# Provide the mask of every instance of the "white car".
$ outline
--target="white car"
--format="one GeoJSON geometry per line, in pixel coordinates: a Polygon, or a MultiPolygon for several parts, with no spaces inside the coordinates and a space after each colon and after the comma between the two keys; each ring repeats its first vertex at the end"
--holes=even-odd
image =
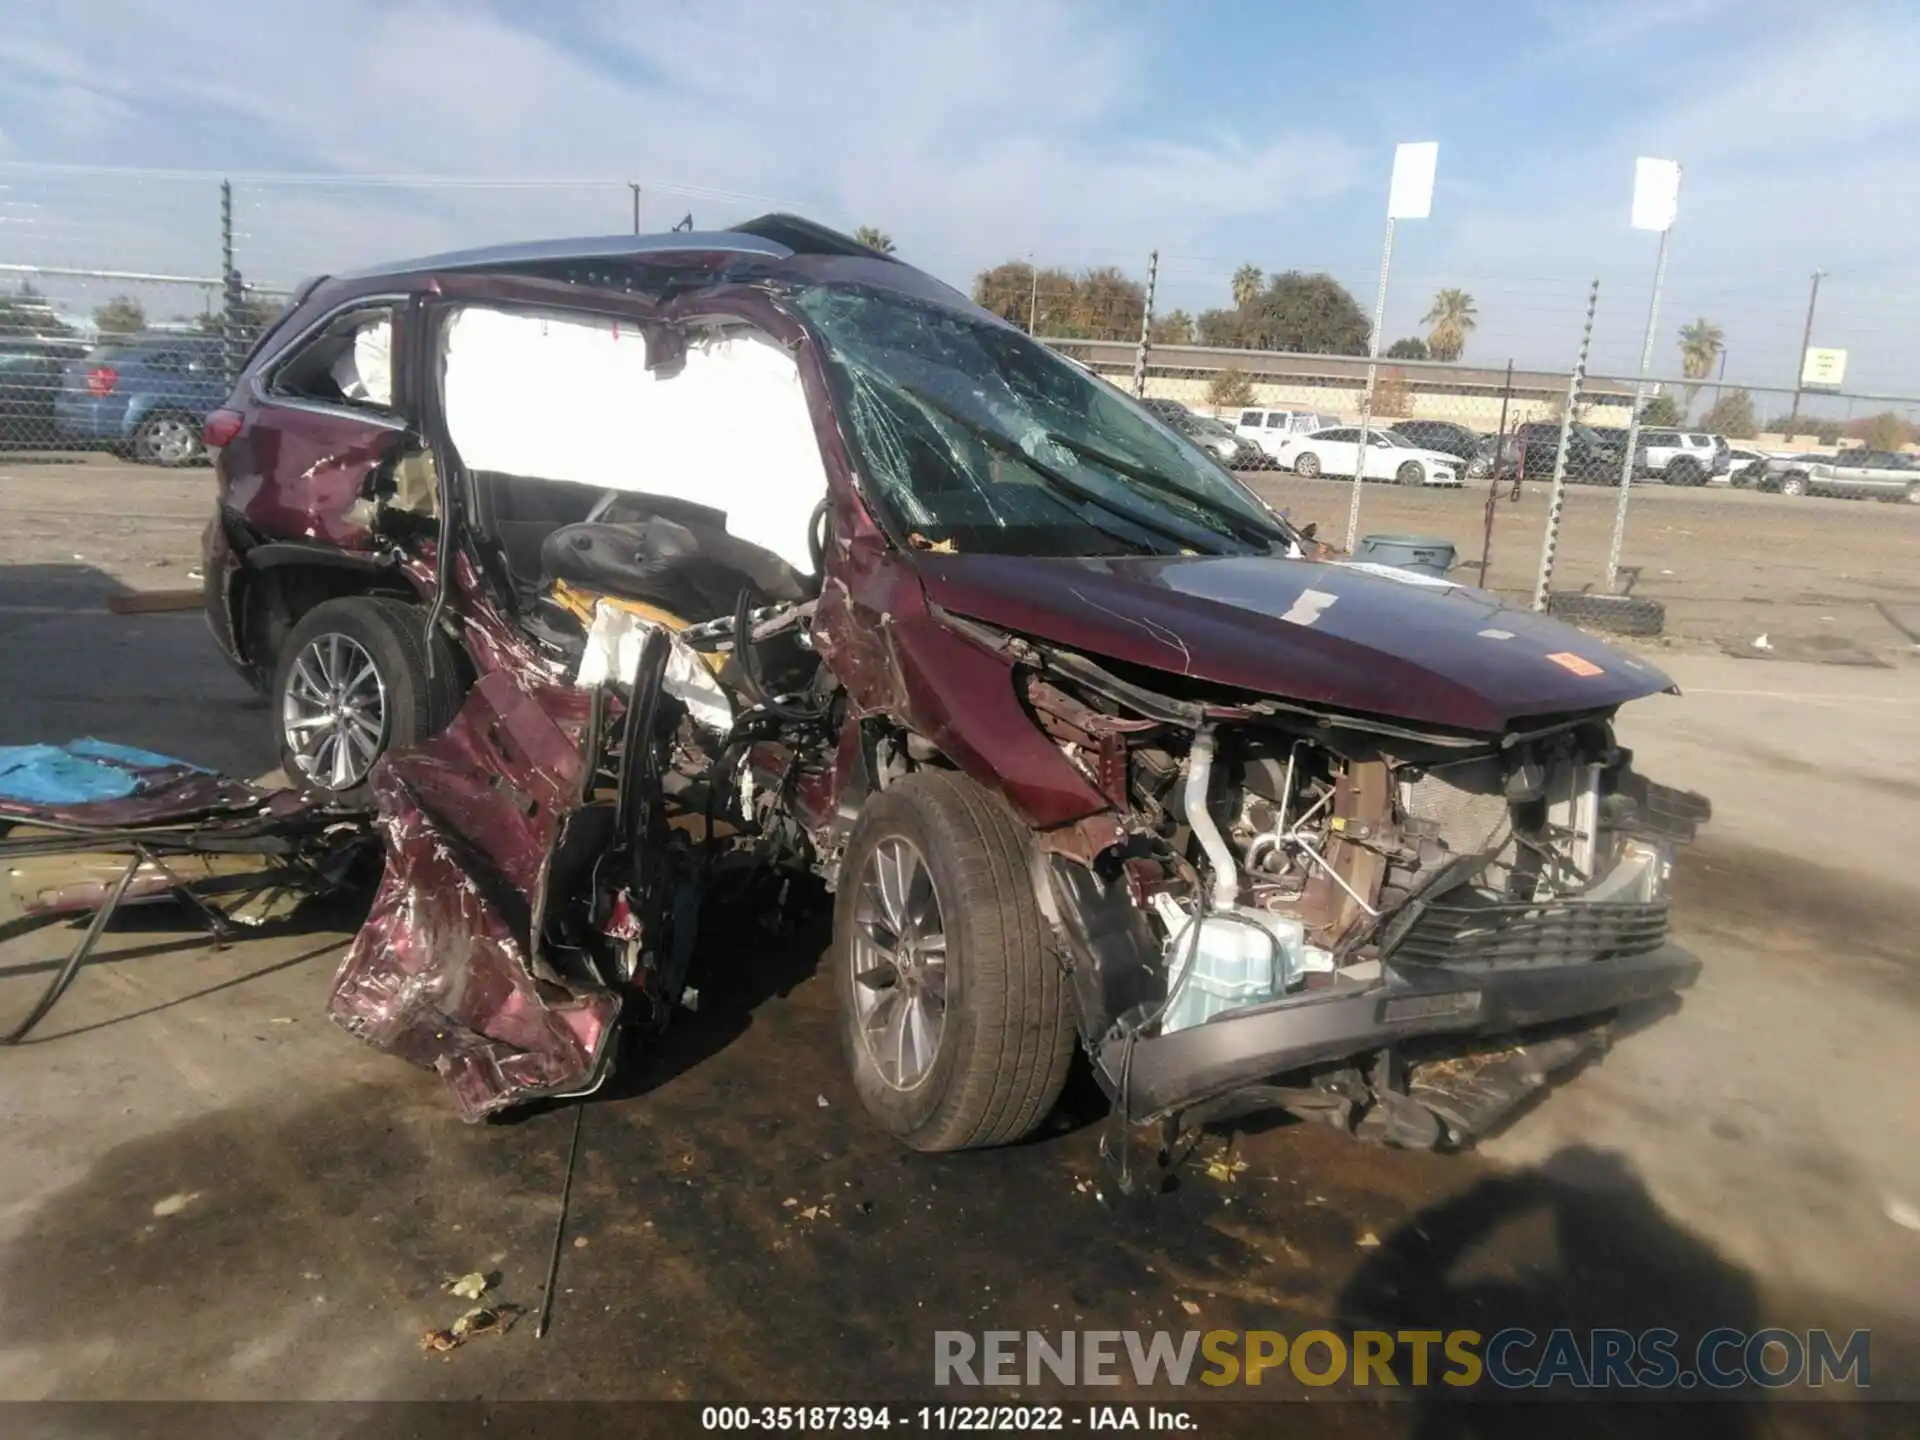
{"type": "MultiPolygon", "coordinates": [[[[1404,485],[1459,486],[1462,462],[1451,454],[1416,447],[1391,429],[1369,427],[1365,479],[1386,480],[1404,485]]],[[[1309,478],[1321,475],[1351,477],[1355,472],[1355,458],[1359,448],[1359,426],[1339,426],[1284,438],[1275,457],[1296,473],[1309,478]]]]}
{"type": "Polygon", "coordinates": [[[1301,435],[1339,424],[1337,417],[1314,412],[1280,409],[1248,408],[1240,411],[1234,427],[1236,434],[1252,442],[1268,455],[1278,461],[1280,448],[1285,441],[1301,435]]]}

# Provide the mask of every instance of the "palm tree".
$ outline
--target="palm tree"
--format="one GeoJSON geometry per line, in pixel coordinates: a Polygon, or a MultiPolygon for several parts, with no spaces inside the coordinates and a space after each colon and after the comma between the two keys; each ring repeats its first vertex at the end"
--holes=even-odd
{"type": "Polygon", "coordinates": [[[1457,360],[1463,352],[1468,333],[1476,327],[1475,301],[1468,292],[1457,288],[1439,290],[1422,322],[1429,325],[1428,348],[1432,359],[1449,362],[1457,360]]]}
{"type": "Polygon", "coordinates": [[[1237,268],[1232,277],[1231,292],[1236,308],[1244,309],[1251,305],[1261,292],[1265,278],[1262,269],[1248,262],[1237,268]]]}
{"type": "Polygon", "coordinates": [[[1680,329],[1679,334],[1683,376],[1690,382],[1685,386],[1686,408],[1689,412],[1704,379],[1711,374],[1724,346],[1724,330],[1702,317],[1680,329]]]}
{"type": "Polygon", "coordinates": [[[870,225],[862,225],[853,232],[853,240],[883,254],[893,254],[896,248],[890,236],[884,231],[870,225]]]}

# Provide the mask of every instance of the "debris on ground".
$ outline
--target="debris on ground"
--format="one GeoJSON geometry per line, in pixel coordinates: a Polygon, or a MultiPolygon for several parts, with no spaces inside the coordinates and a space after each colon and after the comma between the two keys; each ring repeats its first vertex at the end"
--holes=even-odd
{"type": "Polygon", "coordinates": [[[448,1292],[460,1298],[477,1300],[486,1292],[490,1285],[489,1277],[483,1272],[471,1272],[462,1276],[450,1279],[444,1287],[448,1292]]]}
{"type": "Polygon", "coordinates": [[[1248,1168],[1246,1162],[1233,1156],[1230,1149],[1224,1149],[1205,1162],[1204,1171],[1209,1177],[1221,1183],[1233,1183],[1239,1174],[1245,1172],[1248,1168]]]}
{"type": "Polygon", "coordinates": [[[1180,1304],[1185,1313],[1191,1316],[1195,1316],[1199,1315],[1201,1308],[1198,1303],[1190,1300],[1181,1300],[1180,1304]]]}
{"type": "Polygon", "coordinates": [[[445,1329],[429,1331],[422,1335],[420,1343],[422,1350],[431,1353],[443,1353],[456,1348],[481,1335],[507,1332],[523,1308],[508,1304],[472,1308],[445,1329]]]}
{"type": "Polygon", "coordinates": [[[180,1213],[186,1206],[199,1197],[200,1192],[177,1192],[154,1203],[151,1213],[156,1217],[169,1217],[180,1213]]]}
{"type": "Polygon", "coordinates": [[[1373,1231],[1366,1231],[1356,1241],[1357,1247],[1365,1249],[1377,1248],[1382,1244],[1379,1238],[1373,1231]]]}

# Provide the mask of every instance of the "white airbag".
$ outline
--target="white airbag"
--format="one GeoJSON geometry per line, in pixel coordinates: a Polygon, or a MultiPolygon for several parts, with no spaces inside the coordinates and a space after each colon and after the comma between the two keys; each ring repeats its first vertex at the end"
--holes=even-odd
{"type": "Polygon", "coordinates": [[[521,314],[469,306],[453,316],[446,330],[443,379],[445,413],[451,439],[468,468],[686,500],[725,512],[728,533],[776,554],[803,574],[812,571],[808,524],[828,485],[797,367],[784,349],[756,335],[738,334],[690,343],[683,366],[661,374],[648,371],[645,336],[630,324],[592,317],[521,314]]]}

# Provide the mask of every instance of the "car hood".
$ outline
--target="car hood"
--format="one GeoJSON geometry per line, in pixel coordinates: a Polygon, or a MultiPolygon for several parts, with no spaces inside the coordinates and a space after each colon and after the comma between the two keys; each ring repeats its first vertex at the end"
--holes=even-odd
{"type": "Polygon", "coordinates": [[[1270,557],[1124,557],[1054,558],[922,554],[914,556],[929,599],[954,613],[1093,655],[1219,684],[1350,711],[1479,732],[1496,732],[1522,717],[1591,711],[1673,688],[1662,671],[1546,616],[1511,607],[1487,592],[1373,565],[1270,557]]]}

